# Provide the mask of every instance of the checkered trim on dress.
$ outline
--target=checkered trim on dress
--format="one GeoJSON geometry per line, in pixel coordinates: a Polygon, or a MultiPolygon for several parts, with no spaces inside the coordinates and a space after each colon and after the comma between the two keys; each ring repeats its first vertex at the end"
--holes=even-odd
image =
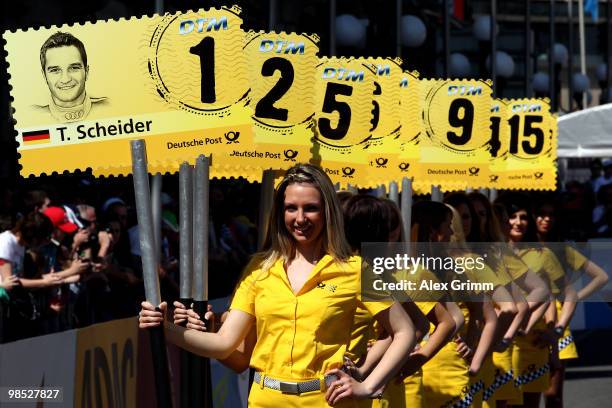
{"type": "MultiPolygon", "coordinates": [[[[302,393],[320,390],[320,380],[309,380],[311,381],[298,382],[297,387],[298,393],[302,393]]],[[[266,376],[264,376],[263,386],[270,389],[280,391],[281,389],[280,381],[266,376]]],[[[254,376],[254,383],[261,384],[261,374],[257,371],[254,376]]],[[[332,381],[337,378],[331,378],[332,381]]]]}
{"type": "Polygon", "coordinates": [[[513,371],[512,369],[501,375],[497,376],[492,384],[484,390],[483,396],[483,400],[485,401],[489,400],[494,393],[501,387],[512,380],[514,375],[513,371]]]}
{"type": "Polygon", "coordinates": [[[450,406],[449,408],[467,408],[471,407],[475,395],[479,392],[484,388],[484,384],[483,380],[479,380],[479,381],[475,383],[470,386],[468,391],[464,397],[460,400],[450,406]]]}
{"type": "Polygon", "coordinates": [[[573,335],[571,334],[559,340],[558,344],[558,348],[560,352],[561,351],[567,347],[572,343],[574,342],[573,335]]]}
{"type": "Polygon", "coordinates": [[[520,376],[515,379],[515,386],[519,386],[523,384],[527,384],[537,379],[549,371],[549,364],[547,363],[536,370],[530,372],[526,374],[520,376]]]}

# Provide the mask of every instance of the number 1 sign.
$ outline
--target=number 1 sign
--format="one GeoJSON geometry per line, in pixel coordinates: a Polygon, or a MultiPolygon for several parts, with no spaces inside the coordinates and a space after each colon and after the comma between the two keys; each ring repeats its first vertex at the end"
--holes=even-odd
{"type": "MultiPolygon", "coordinates": [[[[243,52],[244,38],[239,7],[219,8],[126,20],[100,22],[4,33],[18,136],[23,176],[90,168],[103,174],[123,173],[129,170],[131,161],[127,140],[137,138],[146,140],[149,161],[154,168],[159,163],[178,164],[185,160],[191,161],[201,154],[214,154],[215,166],[238,164],[241,160],[230,155],[233,150],[252,145],[251,109],[248,105],[249,83],[246,59],[243,52]]],[[[172,166],[163,166],[170,171],[172,166]]]]}

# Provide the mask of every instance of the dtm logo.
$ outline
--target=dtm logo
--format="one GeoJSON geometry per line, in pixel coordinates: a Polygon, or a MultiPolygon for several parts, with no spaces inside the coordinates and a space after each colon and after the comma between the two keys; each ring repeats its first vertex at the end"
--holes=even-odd
{"type": "Polygon", "coordinates": [[[344,167],[343,169],[342,167],[343,177],[349,178],[352,178],[355,171],[355,169],[350,167],[344,167]]]}
{"type": "Polygon", "coordinates": [[[226,144],[239,143],[238,138],[239,140],[240,134],[240,132],[230,131],[231,132],[226,132],[225,135],[224,135],[227,141],[226,144]]]}
{"type": "Polygon", "coordinates": [[[294,162],[296,161],[295,158],[298,154],[298,151],[289,149],[284,151],[285,161],[290,161],[294,162]]]}
{"type": "Polygon", "coordinates": [[[403,172],[407,172],[409,168],[410,164],[406,162],[403,162],[398,165],[399,169],[403,172]]]}
{"type": "Polygon", "coordinates": [[[375,161],[377,165],[378,168],[385,168],[387,167],[388,159],[381,157],[377,158],[376,157],[375,161]]]}
{"type": "Polygon", "coordinates": [[[544,174],[543,172],[538,172],[534,173],[535,178],[538,179],[542,179],[542,178],[544,174]]]}
{"type": "Polygon", "coordinates": [[[497,175],[491,175],[489,176],[490,182],[494,183],[498,181],[499,176],[497,175]]]}
{"type": "Polygon", "coordinates": [[[479,173],[480,169],[476,167],[471,167],[468,169],[469,171],[470,176],[477,176],[479,173]]]}

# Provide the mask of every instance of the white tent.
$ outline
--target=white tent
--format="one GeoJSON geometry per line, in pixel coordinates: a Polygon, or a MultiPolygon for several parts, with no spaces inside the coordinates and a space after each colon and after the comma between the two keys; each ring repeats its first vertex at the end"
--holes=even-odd
{"type": "Polygon", "coordinates": [[[599,157],[612,157],[612,103],[607,104],[571,113],[558,118],[558,158],[564,158],[599,157]]]}

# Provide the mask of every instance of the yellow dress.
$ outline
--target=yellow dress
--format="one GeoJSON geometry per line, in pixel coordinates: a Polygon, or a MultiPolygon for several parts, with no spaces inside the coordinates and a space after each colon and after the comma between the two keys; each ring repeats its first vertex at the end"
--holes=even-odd
{"type": "MultiPolygon", "coordinates": [[[[530,333],[524,336],[517,336],[514,341],[514,345],[512,357],[513,367],[515,374],[515,384],[520,386],[522,392],[533,393],[539,393],[545,391],[549,385],[549,348],[534,345],[536,339],[535,331],[547,329],[544,319],[540,319],[534,326],[530,333]]],[[[540,275],[543,279],[547,281],[554,296],[559,293],[559,286],[555,283],[564,277],[563,269],[553,252],[546,248],[525,250],[520,253],[521,258],[529,268],[540,275]]]]}
{"type": "MultiPolygon", "coordinates": [[[[374,316],[390,306],[392,302],[362,302],[360,282],[361,258],[353,257],[345,263],[338,263],[327,254],[316,264],[305,283],[298,293],[294,294],[288,279],[282,260],[277,261],[268,272],[263,272],[255,261],[251,264],[239,284],[230,307],[252,315],[256,318],[257,339],[250,362],[251,367],[265,376],[282,381],[298,381],[320,380],[322,390],[303,393],[298,395],[281,393],[253,382],[249,398],[249,407],[328,407],[325,397],[324,375],[327,371],[343,366],[343,357],[350,341],[354,313],[357,307],[361,306],[374,316]]],[[[367,401],[346,400],[336,406],[345,407],[366,406],[367,401]]]]}
{"type": "MultiPolygon", "coordinates": [[[[485,391],[483,399],[489,401],[520,399],[521,395],[521,391],[516,382],[512,365],[512,357],[513,345],[510,345],[506,350],[500,353],[496,352],[492,352],[493,375],[492,382],[486,385],[485,391]]],[[[523,276],[529,270],[523,261],[512,253],[505,253],[502,257],[501,269],[495,270],[501,278],[505,278],[508,282],[513,281],[523,276]]]]}
{"type": "MultiPolygon", "coordinates": [[[[565,360],[578,358],[578,352],[571,332],[569,327],[565,327],[564,331],[558,342],[559,352],[559,357],[561,360],[565,360]]],[[[565,246],[565,257],[566,263],[573,272],[578,271],[583,268],[588,260],[579,252],[570,246],[565,246]]],[[[556,301],[557,313],[561,313],[562,302],[556,301]]]]}

